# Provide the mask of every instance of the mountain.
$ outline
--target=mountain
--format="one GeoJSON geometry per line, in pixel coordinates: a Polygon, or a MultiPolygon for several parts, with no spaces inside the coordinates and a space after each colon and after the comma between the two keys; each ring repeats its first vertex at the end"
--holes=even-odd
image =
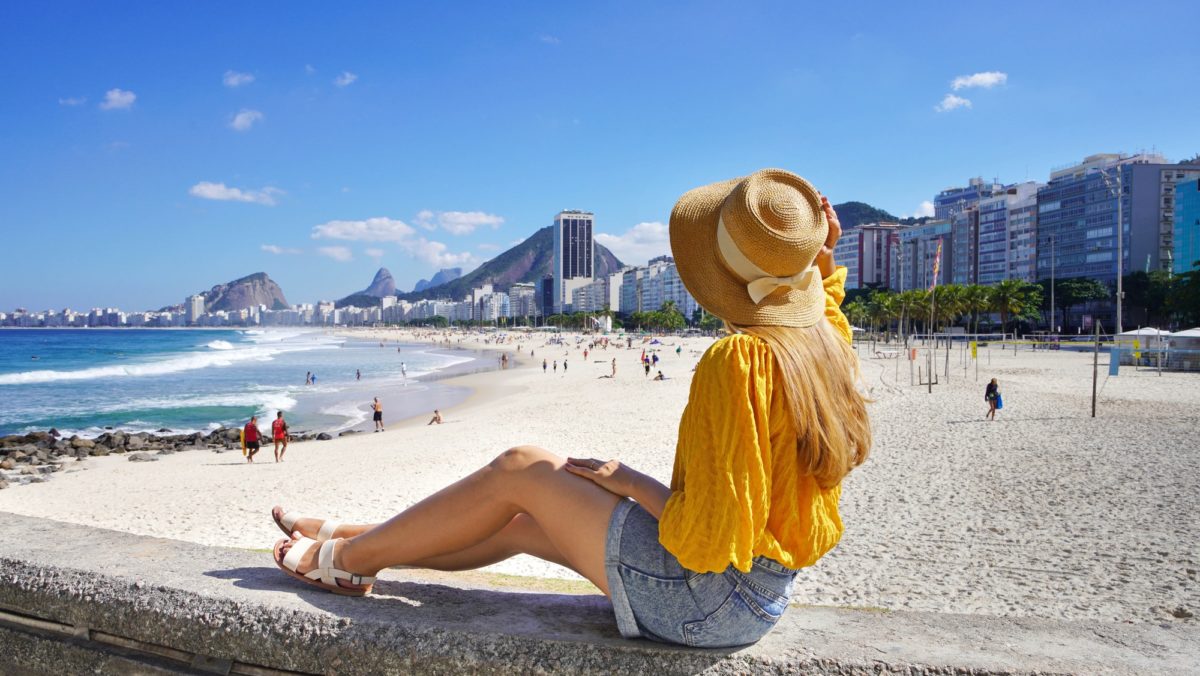
{"type": "MultiPolygon", "coordinates": [[[[273,310],[281,310],[290,307],[280,287],[264,272],[258,272],[230,282],[213,286],[209,291],[199,292],[205,299],[205,309],[209,312],[227,311],[232,312],[261,305],[273,310]]],[[[162,311],[182,311],[183,305],[162,308],[162,311]]]]}
{"type": "Polygon", "coordinates": [[[431,280],[422,279],[417,282],[412,292],[417,292],[452,281],[462,276],[462,269],[457,267],[439,270],[439,272],[435,274],[431,280]]]}
{"type": "Polygon", "coordinates": [[[380,297],[394,295],[396,291],[396,287],[395,282],[390,272],[385,268],[380,268],[373,279],[372,283],[362,293],[369,296],[380,297]]]}
{"type": "Polygon", "coordinates": [[[844,203],[833,205],[843,230],[867,223],[886,222],[898,222],[900,219],[884,210],[876,208],[863,202],[852,201],[844,203]]]}
{"type": "Polygon", "coordinates": [[[364,290],[349,295],[335,302],[335,307],[339,308],[351,306],[362,307],[374,307],[379,305],[379,298],[396,294],[396,288],[394,279],[389,271],[385,268],[380,268],[377,272],[370,285],[364,290]]]}
{"type": "MultiPolygon", "coordinates": [[[[472,288],[477,288],[488,283],[494,284],[497,290],[505,290],[515,282],[537,282],[553,270],[553,226],[548,226],[539,230],[521,243],[498,255],[472,272],[446,283],[401,295],[402,299],[411,301],[440,298],[459,299],[469,294],[472,288]]],[[[600,243],[594,243],[594,276],[599,277],[619,271],[625,265],[600,243]]]]}

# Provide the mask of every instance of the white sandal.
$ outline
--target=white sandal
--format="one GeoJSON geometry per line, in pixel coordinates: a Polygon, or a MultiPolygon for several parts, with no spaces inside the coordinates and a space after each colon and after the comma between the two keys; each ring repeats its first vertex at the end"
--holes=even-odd
{"type": "Polygon", "coordinates": [[[277,542],[273,549],[273,556],[277,566],[289,575],[304,582],[336,594],[351,596],[363,596],[370,592],[376,577],[357,575],[333,567],[333,551],[335,540],[327,540],[320,544],[318,555],[318,567],[305,574],[301,574],[296,570],[305,554],[319,542],[303,537],[294,541],[285,539],[277,542]],[[280,548],[288,542],[292,542],[292,546],[284,558],[280,559],[280,548]],[[345,580],[354,585],[364,587],[360,589],[347,588],[338,584],[338,580],[345,580]]]}
{"type": "MultiPolygon", "coordinates": [[[[276,518],[274,511],[272,509],[272,518],[280,529],[286,535],[290,538],[294,531],[294,527],[297,521],[304,518],[310,518],[295,512],[284,512],[281,517],[276,518]]],[[[324,542],[333,538],[333,533],[342,525],[341,522],[330,520],[325,520],[320,528],[316,538],[316,542],[324,542]]]]}

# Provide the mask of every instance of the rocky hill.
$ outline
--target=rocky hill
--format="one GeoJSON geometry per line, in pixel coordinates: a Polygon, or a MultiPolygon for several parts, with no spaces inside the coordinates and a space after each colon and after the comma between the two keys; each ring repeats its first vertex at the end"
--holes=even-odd
{"type": "Polygon", "coordinates": [[[428,288],[441,285],[457,279],[462,276],[462,268],[455,267],[439,270],[430,280],[420,279],[414,287],[413,292],[419,292],[428,288]]]}
{"type": "MultiPolygon", "coordinates": [[[[264,272],[258,272],[224,284],[215,285],[210,290],[199,293],[205,298],[205,309],[209,312],[227,311],[231,312],[261,305],[273,310],[287,309],[289,305],[280,287],[264,272]]],[[[178,305],[161,309],[165,311],[181,311],[184,306],[178,305]]]]}
{"type": "Polygon", "coordinates": [[[381,297],[394,295],[396,291],[396,287],[395,282],[390,272],[385,268],[380,268],[377,272],[371,284],[361,293],[377,297],[381,297]]]}
{"type": "MultiPolygon", "coordinates": [[[[521,243],[502,253],[470,273],[446,283],[399,296],[410,301],[441,298],[458,299],[470,293],[471,289],[490,283],[494,284],[497,290],[505,290],[515,282],[536,282],[553,270],[553,225],[541,229],[521,243]]],[[[598,243],[594,243],[594,275],[598,277],[616,272],[625,266],[610,251],[598,243]]]]}
{"type": "Polygon", "coordinates": [[[335,305],[339,308],[351,306],[362,307],[373,307],[379,305],[378,299],[386,296],[395,295],[396,291],[395,281],[390,272],[385,268],[380,268],[377,272],[371,283],[366,289],[349,295],[337,301],[335,305]]]}

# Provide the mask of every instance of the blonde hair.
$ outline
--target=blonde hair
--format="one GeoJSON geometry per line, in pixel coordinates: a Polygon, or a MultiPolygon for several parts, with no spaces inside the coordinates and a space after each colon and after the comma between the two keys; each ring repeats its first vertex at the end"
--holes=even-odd
{"type": "Polygon", "coordinates": [[[853,469],[865,461],[872,442],[872,435],[866,409],[867,400],[856,387],[860,372],[856,354],[825,318],[808,328],[770,326],[738,326],[726,324],[727,330],[755,336],[768,344],[775,359],[775,367],[782,380],[784,393],[792,413],[796,432],[799,467],[812,476],[823,489],[835,486],[853,469]]]}

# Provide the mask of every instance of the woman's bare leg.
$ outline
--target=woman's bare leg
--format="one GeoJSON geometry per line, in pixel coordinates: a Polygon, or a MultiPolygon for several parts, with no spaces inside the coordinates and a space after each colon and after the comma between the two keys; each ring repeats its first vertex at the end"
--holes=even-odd
{"type": "MultiPolygon", "coordinates": [[[[535,520],[527,514],[517,514],[506,526],[489,538],[458,552],[433,557],[411,563],[411,567],[450,571],[471,570],[504,560],[518,554],[528,554],[570,568],[570,565],[537,524],[535,520]]],[[[342,524],[333,533],[333,538],[351,538],[378,527],[380,523],[368,524],[342,524]]],[[[320,518],[302,518],[295,523],[294,531],[306,537],[315,538],[323,522],[320,518]]],[[[282,508],[276,507],[274,511],[282,512],[282,508]]]]}
{"type": "MultiPolygon", "coordinates": [[[[465,563],[473,556],[482,561],[512,549],[512,542],[496,541],[493,549],[472,549],[495,537],[521,513],[529,514],[553,549],[545,553],[553,557],[555,550],[564,562],[608,593],[604,564],[604,551],[609,517],[620,498],[592,483],[566,473],[563,459],[535,447],[519,447],[508,450],[487,466],[399,514],[391,520],[352,539],[340,541],[333,552],[337,567],[354,573],[371,574],[389,566],[418,565],[422,562],[465,563]],[[455,560],[447,556],[469,551],[455,560]]],[[[315,568],[315,548],[300,565],[301,572],[315,568]]]]}

